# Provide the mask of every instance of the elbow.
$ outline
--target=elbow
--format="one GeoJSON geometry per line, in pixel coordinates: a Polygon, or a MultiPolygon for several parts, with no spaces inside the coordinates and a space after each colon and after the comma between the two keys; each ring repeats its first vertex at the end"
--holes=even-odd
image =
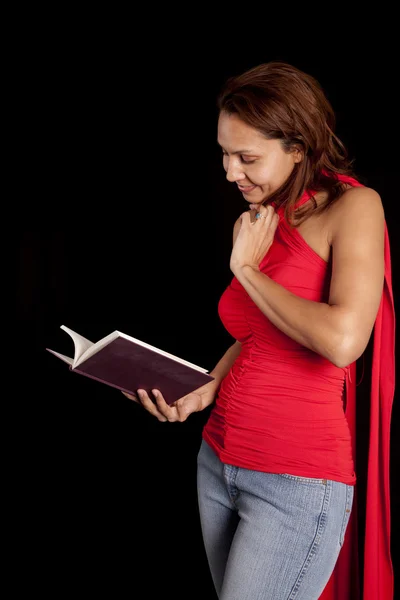
{"type": "Polygon", "coordinates": [[[337,348],[331,361],[339,368],[344,368],[348,366],[357,360],[361,356],[365,349],[364,345],[361,349],[360,343],[356,343],[355,340],[345,337],[342,342],[337,348]]]}
{"type": "Polygon", "coordinates": [[[335,366],[342,369],[345,368],[350,365],[353,361],[351,358],[350,360],[341,355],[336,360],[332,361],[335,366]]]}

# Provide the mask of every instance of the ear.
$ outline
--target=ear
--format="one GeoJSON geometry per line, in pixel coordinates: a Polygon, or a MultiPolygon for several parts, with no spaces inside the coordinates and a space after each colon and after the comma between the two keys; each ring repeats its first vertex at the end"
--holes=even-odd
{"type": "Polygon", "coordinates": [[[302,162],[304,155],[303,151],[298,147],[296,146],[294,146],[292,150],[292,154],[293,160],[295,164],[302,162]]]}

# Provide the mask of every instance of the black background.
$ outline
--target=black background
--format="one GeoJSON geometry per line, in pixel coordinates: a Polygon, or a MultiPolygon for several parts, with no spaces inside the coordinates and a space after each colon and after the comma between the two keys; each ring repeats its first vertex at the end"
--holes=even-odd
{"type": "MultiPolygon", "coordinates": [[[[185,424],[159,423],[117,391],[69,372],[67,366],[44,351],[47,346],[71,356],[72,342],[59,328],[62,323],[94,341],[117,329],[211,370],[232,341],[217,317],[217,301],[232,275],[229,268],[233,221],[247,207],[237,190],[226,182],[216,138],[216,95],[225,78],[259,63],[277,59],[285,60],[317,77],[337,113],[337,132],[348,148],[358,174],[381,194],[392,247],[393,290],[398,308],[399,274],[398,232],[394,213],[398,199],[398,109],[394,86],[395,53],[387,38],[384,46],[370,34],[351,46],[325,34],[322,39],[270,34],[245,42],[236,27],[224,39],[204,26],[201,35],[193,36],[195,16],[182,29],[165,27],[158,35],[146,21],[140,43],[141,19],[124,28],[123,17],[108,23],[106,13],[101,21],[77,18],[66,28],[61,16],[31,35],[19,57],[14,144],[18,172],[9,208],[12,257],[16,259],[15,303],[17,315],[17,362],[12,378],[15,397],[11,456],[20,460],[15,471],[16,547],[24,572],[32,586],[53,597],[60,591],[103,592],[112,598],[170,593],[176,598],[214,598],[201,540],[196,503],[196,458],[207,413],[193,415],[185,424]]],[[[391,444],[392,530],[397,529],[399,408],[394,400],[391,444]]],[[[397,574],[399,552],[392,534],[393,558],[397,574]]],[[[360,419],[368,425],[367,398],[360,419]]]]}

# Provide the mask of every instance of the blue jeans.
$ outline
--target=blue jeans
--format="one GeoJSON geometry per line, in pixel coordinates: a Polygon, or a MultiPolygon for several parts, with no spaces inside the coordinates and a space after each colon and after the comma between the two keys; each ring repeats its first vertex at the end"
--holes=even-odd
{"type": "Polygon", "coordinates": [[[198,496],[201,525],[205,549],[215,589],[220,600],[318,600],[329,579],[339,555],[352,508],[354,487],[337,481],[262,472],[235,467],[221,462],[203,439],[198,456],[198,496]]]}

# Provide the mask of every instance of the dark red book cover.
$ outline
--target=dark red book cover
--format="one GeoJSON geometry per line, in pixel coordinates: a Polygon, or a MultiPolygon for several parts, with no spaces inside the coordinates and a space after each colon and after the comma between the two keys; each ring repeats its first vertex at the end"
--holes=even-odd
{"type": "Polygon", "coordinates": [[[137,389],[145,389],[152,398],[151,390],[156,389],[160,390],[166,402],[170,404],[198,388],[213,380],[213,377],[190,366],[121,337],[117,337],[75,368],[70,367],[71,371],[91,378],[105,384],[131,394],[136,393],[137,389]]]}

